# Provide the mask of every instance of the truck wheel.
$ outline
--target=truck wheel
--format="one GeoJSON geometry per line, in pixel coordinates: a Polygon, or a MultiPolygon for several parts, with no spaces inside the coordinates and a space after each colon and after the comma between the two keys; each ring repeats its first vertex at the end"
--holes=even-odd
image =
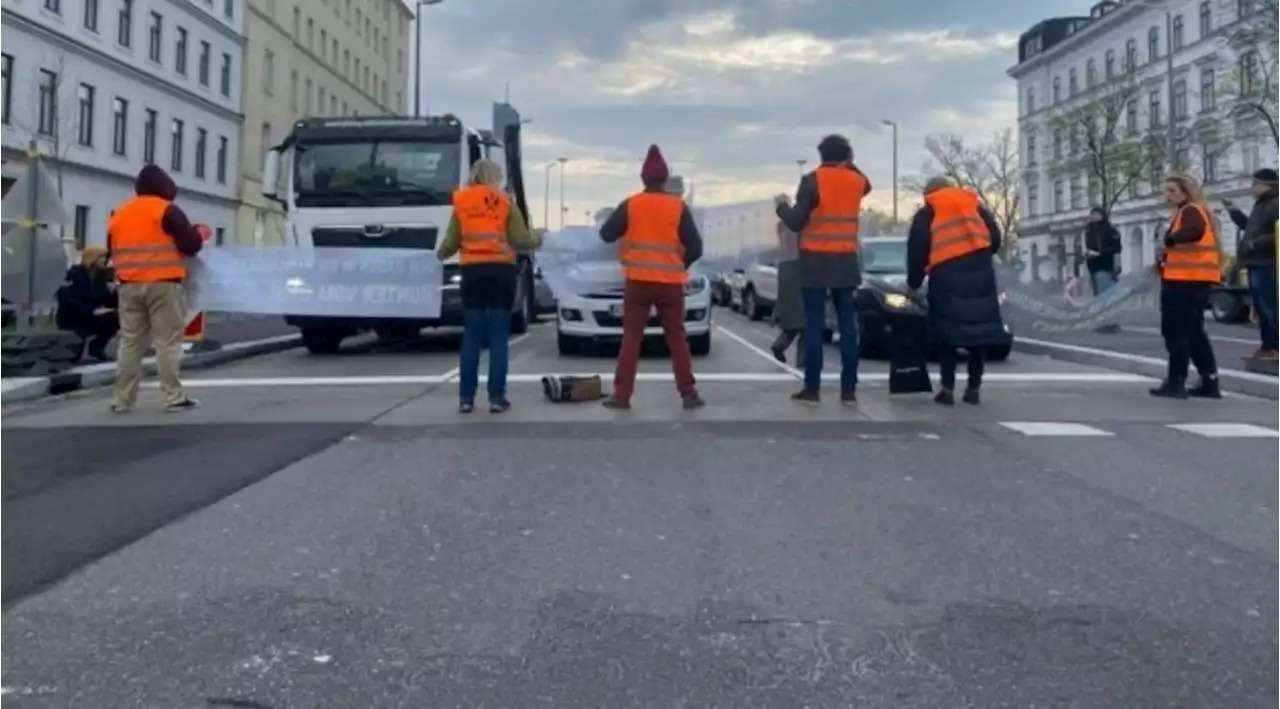
{"type": "Polygon", "coordinates": [[[1210,307],[1213,318],[1218,322],[1232,324],[1244,322],[1248,317],[1248,308],[1239,295],[1227,292],[1214,293],[1210,307]]]}
{"type": "Polygon", "coordinates": [[[312,354],[319,355],[328,355],[337,353],[345,336],[341,331],[324,327],[310,327],[301,329],[301,335],[304,347],[312,354]]]}
{"type": "Polygon", "coordinates": [[[711,334],[708,332],[698,335],[691,336],[689,339],[690,350],[692,355],[701,357],[709,355],[711,350],[711,334]]]}

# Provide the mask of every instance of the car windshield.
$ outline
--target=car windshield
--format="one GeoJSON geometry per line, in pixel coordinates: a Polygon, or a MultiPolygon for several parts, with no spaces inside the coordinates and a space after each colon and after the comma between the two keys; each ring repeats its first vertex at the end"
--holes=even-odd
{"type": "Polygon", "coordinates": [[[450,204],[452,192],[459,187],[461,174],[461,150],[458,144],[444,142],[363,140],[356,142],[329,142],[299,145],[296,149],[294,176],[295,200],[300,207],[341,206],[434,206],[450,204]]]}
{"type": "Polygon", "coordinates": [[[906,244],[905,240],[886,241],[863,242],[862,247],[862,263],[864,271],[870,274],[883,275],[906,274],[906,244]]]}

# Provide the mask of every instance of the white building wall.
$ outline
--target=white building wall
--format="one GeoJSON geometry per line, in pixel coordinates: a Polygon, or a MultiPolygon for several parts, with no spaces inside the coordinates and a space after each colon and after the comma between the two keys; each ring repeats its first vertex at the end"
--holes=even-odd
{"type": "Polygon", "coordinates": [[[2,141],[6,156],[23,149],[34,139],[53,164],[52,175],[61,174],[63,203],[70,220],[63,237],[76,246],[105,243],[108,215],[132,194],[134,177],[143,164],[147,109],[156,111],[154,161],[170,173],[180,189],[177,201],[194,222],[206,222],[230,242],[234,228],[240,155],[243,0],[133,0],[126,47],[120,41],[121,0],[3,0],[3,42],[6,115],[2,141]],[[40,132],[41,70],[57,73],[57,115],[51,135],[40,132]],[[81,97],[85,86],[93,89],[92,110],[86,114],[92,127],[90,145],[81,145],[81,97]],[[152,12],[160,17],[158,62],[151,57],[152,12]],[[116,143],[116,99],[127,102],[122,128],[123,146],[116,143]],[[181,165],[174,162],[173,120],[182,121],[181,165]],[[179,29],[186,30],[185,73],[178,64],[179,29]],[[202,173],[197,170],[197,142],[201,129],[206,135],[202,173]],[[205,43],[209,44],[207,82],[202,82],[200,55],[205,43]],[[87,218],[76,234],[76,207],[87,208],[87,218]],[[226,139],[224,170],[219,171],[219,145],[226,139]],[[224,85],[222,62],[228,63],[224,85]]]}
{"type": "MultiPolygon", "coordinates": [[[[1088,65],[1092,59],[1101,85],[1105,82],[1108,51],[1114,53],[1116,74],[1123,73],[1128,41],[1136,42],[1137,68],[1134,77],[1143,87],[1137,92],[1139,132],[1155,132],[1163,141],[1169,116],[1166,9],[1175,17],[1182,17],[1182,45],[1174,53],[1174,78],[1187,84],[1187,118],[1178,125],[1187,129],[1206,119],[1223,120],[1226,101],[1220,91],[1231,78],[1236,56],[1223,37],[1237,21],[1237,1],[1209,0],[1210,33],[1203,33],[1200,21],[1202,0],[1171,0],[1160,8],[1129,0],[1111,13],[1088,24],[1081,31],[1009,71],[1018,82],[1020,151],[1024,169],[1019,228],[1019,249],[1030,264],[1032,254],[1046,255],[1065,235],[1068,254],[1082,252],[1083,229],[1090,206],[1087,172],[1081,174],[1079,184],[1084,196],[1073,201],[1070,176],[1051,174],[1054,161],[1051,117],[1071,101],[1070,78],[1074,69],[1079,91],[1075,101],[1086,102],[1108,90],[1104,85],[1091,90],[1087,86],[1088,65]],[[1162,127],[1151,129],[1148,102],[1151,91],[1159,94],[1162,127]],[[1213,69],[1217,91],[1207,99],[1201,92],[1201,70],[1213,69]],[[1157,33],[1159,53],[1153,62],[1149,52],[1149,32],[1157,33]],[[1063,204],[1055,207],[1055,192],[1060,186],[1063,204]],[[1055,78],[1060,88],[1057,104],[1054,99],[1055,78]]],[[[1189,172],[1203,181],[1229,251],[1234,248],[1236,230],[1220,203],[1223,197],[1249,204],[1249,175],[1257,168],[1276,164],[1276,145],[1269,134],[1233,138],[1216,163],[1216,178],[1205,179],[1201,146],[1190,140],[1189,172]]],[[[1112,209],[1111,220],[1123,237],[1122,269],[1132,271],[1152,265],[1157,244],[1168,224],[1168,207],[1144,177],[1137,186],[1136,195],[1120,200],[1112,209]]],[[[1041,264],[1040,274],[1024,273],[1026,279],[1055,280],[1072,271],[1076,259],[1068,258],[1067,263],[1041,264]]],[[[1222,129],[1230,134],[1234,129],[1224,120],[1222,129]]]]}

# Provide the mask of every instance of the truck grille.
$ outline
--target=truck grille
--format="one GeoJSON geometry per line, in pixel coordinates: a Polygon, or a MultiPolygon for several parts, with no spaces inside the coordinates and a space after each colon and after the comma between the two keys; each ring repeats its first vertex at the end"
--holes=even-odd
{"type": "Polygon", "coordinates": [[[364,227],[320,227],[312,229],[312,242],[318,247],[402,248],[430,250],[436,248],[438,229],[434,227],[387,227],[382,234],[372,237],[366,236],[364,227]]]}

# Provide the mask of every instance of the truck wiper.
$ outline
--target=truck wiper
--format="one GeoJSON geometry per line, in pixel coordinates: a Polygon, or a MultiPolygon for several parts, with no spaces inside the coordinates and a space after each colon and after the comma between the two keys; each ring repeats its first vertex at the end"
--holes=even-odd
{"type": "Polygon", "coordinates": [[[397,187],[399,191],[406,193],[419,194],[427,196],[441,204],[445,204],[451,202],[451,195],[444,191],[430,186],[411,183],[399,183],[397,187]]]}
{"type": "Polygon", "coordinates": [[[372,205],[373,201],[372,197],[368,194],[362,191],[351,188],[339,188],[335,189],[328,189],[307,191],[298,196],[313,199],[325,199],[335,197],[355,197],[361,199],[367,204],[372,205]]]}

